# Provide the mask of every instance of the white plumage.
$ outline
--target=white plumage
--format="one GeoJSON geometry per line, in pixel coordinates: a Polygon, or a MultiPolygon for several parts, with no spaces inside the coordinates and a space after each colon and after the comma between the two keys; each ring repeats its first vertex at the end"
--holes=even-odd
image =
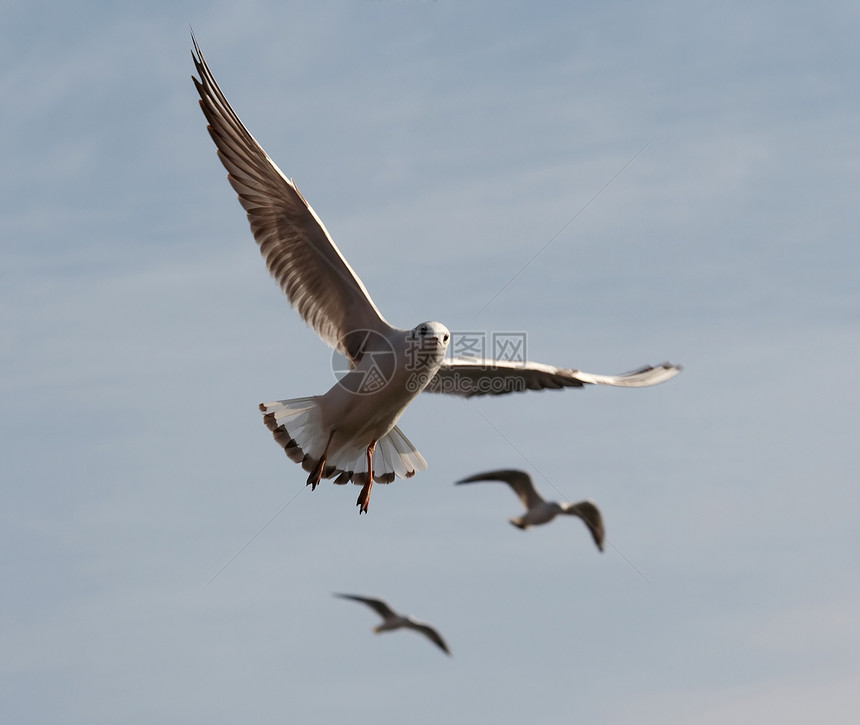
{"type": "Polygon", "coordinates": [[[640,387],[654,384],[673,377],[681,368],[667,363],[618,376],[601,376],[534,363],[521,363],[465,358],[445,359],[451,332],[439,322],[424,322],[409,330],[391,326],[383,317],[367,291],[293,181],[284,175],[240,121],[213,77],[195,39],[192,56],[200,79],[193,78],[209,130],[228,178],[246,212],[255,239],[268,268],[297,312],[325,342],[345,354],[351,370],[324,395],[274,401],[260,404],[265,423],[289,457],[309,472],[307,482],[314,487],[324,477],[339,483],[353,482],[363,486],[357,504],[366,512],[373,481],[387,483],[425,469],[428,463],[395,424],[409,403],[422,390],[468,396],[550,388],[579,387],[587,383],[640,387]]]}

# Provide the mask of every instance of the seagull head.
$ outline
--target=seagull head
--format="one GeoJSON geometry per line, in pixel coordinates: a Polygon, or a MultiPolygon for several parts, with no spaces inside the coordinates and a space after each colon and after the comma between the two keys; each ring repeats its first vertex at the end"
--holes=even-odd
{"type": "Polygon", "coordinates": [[[446,326],[441,323],[433,321],[428,321],[420,324],[413,328],[411,335],[411,339],[422,349],[427,350],[434,350],[438,352],[440,356],[444,356],[446,350],[450,339],[450,332],[446,326]]]}

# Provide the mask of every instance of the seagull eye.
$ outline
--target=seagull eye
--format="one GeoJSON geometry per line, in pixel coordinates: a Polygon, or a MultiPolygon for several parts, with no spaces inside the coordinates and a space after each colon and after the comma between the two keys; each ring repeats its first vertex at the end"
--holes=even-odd
{"type": "Polygon", "coordinates": [[[422,325],[422,326],[420,329],[420,334],[423,336],[427,334],[427,327],[426,325],[422,325]]]}
{"type": "Polygon", "coordinates": [[[448,342],[449,336],[450,335],[446,334],[443,337],[443,342],[448,342]]]}

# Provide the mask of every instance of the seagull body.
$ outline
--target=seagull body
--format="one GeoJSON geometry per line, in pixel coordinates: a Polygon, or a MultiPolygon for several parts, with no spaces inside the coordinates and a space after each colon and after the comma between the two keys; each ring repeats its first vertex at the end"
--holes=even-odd
{"type": "Polygon", "coordinates": [[[192,56],[200,79],[193,78],[209,130],[228,178],[246,212],[254,236],[270,272],[302,318],[327,343],[346,356],[350,371],[324,395],[280,400],[260,404],[264,422],[287,455],[309,473],[307,481],[313,488],[324,478],[363,485],[356,504],[366,513],[372,482],[388,483],[397,478],[408,478],[427,468],[427,462],[395,424],[407,406],[422,390],[467,396],[600,384],[628,387],[650,386],[675,376],[681,368],[667,363],[614,376],[598,375],[536,363],[498,361],[466,357],[446,358],[451,333],[442,323],[429,321],[406,330],[389,325],[373,302],[365,286],[336,246],[325,227],[292,180],[285,176],[239,119],[216,82],[194,38],[192,56]]]}
{"type": "Polygon", "coordinates": [[[427,467],[426,461],[395,424],[407,406],[436,372],[444,355],[449,334],[442,324],[428,322],[411,331],[393,329],[370,349],[364,349],[351,370],[323,395],[308,398],[268,402],[260,405],[264,421],[290,458],[310,472],[308,482],[315,486],[321,478],[334,478],[337,485],[353,481],[364,484],[358,504],[366,511],[370,485],[367,475],[375,451],[373,480],[387,484],[396,477],[408,478],[427,467]],[[420,357],[414,364],[397,364],[410,357],[420,357]],[[410,355],[411,351],[421,351],[421,356],[410,355]]]}
{"type": "Polygon", "coordinates": [[[526,513],[519,517],[510,519],[510,523],[523,530],[536,525],[546,524],[560,514],[577,516],[585,522],[599,550],[603,552],[604,528],[601,513],[595,504],[589,500],[575,503],[546,501],[538,494],[530,477],[524,471],[505,469],[476,474],[457,482],[457,485],[483,481],[498,481],[506,483],[512,488],[526,509],[526,513]]]}
{"type": "Polygon", "coordinates": [[[382,623],[373,628],[374,633],[379,633],[403,628],[415,630],[427,637],[448,655],[450,655],[450,651],[442,638],[434,628],[409,616],[400,614],[392,610],[384,600],[346,594],[334,594],[338,597],[355,601],[362,603],[370,607],[384,619],[382,623]]]}

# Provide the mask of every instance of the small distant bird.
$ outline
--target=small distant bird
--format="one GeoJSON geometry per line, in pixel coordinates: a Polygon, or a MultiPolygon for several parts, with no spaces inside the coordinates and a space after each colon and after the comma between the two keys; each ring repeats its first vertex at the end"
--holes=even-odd
{"type": "Polygon", "coordinates": [[[424,635],[450,656],[450,651],[442,638],[436,630],[425,623],[416,620],[410,616],[401,615],[392,610],[384,600],[347,594],[337,594],[333,596],[360,602],[370,607],[382,617],[384,621],[372,630],[377,633],[404,628],[412,629],[424,635]]]}
{"type": "Polygon", "coordinates": [[[474,475],[457,482],[458,485],[482,481],[499,481],[507,483],[514,491],[526,509],[526,513],[518,518],[509,519],[512,524],[524,530],[531,526],[547,523],[560,514],[577,516],[585,522],[599,550],[603,552],[604,528],[601,513],[595,504],[588,500],[575,503],[545,501],[537,492],[529,475],[523,471],[506,469],[487,472],[474,475]]]}

